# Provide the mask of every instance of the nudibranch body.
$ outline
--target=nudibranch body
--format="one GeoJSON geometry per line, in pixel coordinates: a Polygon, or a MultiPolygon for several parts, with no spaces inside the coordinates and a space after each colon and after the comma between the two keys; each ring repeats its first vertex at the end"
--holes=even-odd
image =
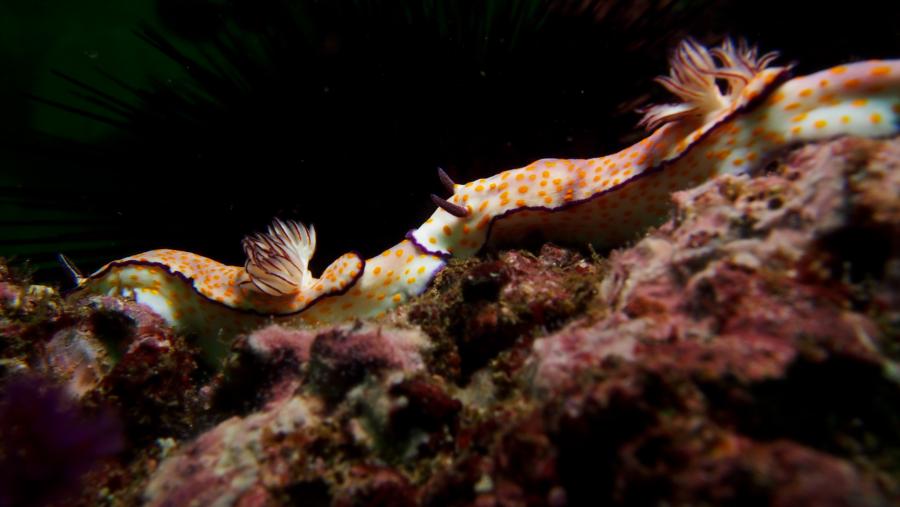
{"type": "Polygon", "coordinates": [[[658,79],[683,102],[649,108],[641,123],[655,132],[636,144],[610,156],[581,160],[547,159],[458,186],[442,173],[440,177],[453,195],[447,200],[432,196],[439,208],[422,226],[409,232],[405,240],[367,261],[352,252],[338,258],[316,279],[306,267],[315,247],[315,231],[297,223],[276,221],[265,234],[244,239],[247,261],[243,267],[226,266],[197,255],[170,250],[158,250],[111,262],[89,277],[78,278],[78,288],[93,292],[129,295],[155,309],[179,329],[210,339],[255,327],[272,318],[314,324],[374,316],[424,291],[449,257],[470,256],[489,246],[520,241],[523,237],[537,235],[547,240],[604,247],[618,245],[668,217],[671,192],[692,186],[720,173],[742,173],[788,145],[846,135],[877,137],[896,134],[900,128],[900,60],[859,62],[788,80],[786,67],[769,67],[776,54],[758,56],[755,49],[727,42],[713,51],[688,40],[676,49],[670,76],[658,79]]]}

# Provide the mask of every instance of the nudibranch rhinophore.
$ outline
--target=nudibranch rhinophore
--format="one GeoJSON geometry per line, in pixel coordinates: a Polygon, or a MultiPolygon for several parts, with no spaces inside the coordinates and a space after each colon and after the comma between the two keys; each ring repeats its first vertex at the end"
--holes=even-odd
{"type": "Polygon", "coordinates": [[[315,230],[294,222],[276,220],[267,233],[249,237],[242,242],[247,259],[243,267],[227,266],[194,254],[171,250],[157,250],[114,261],[87,277],[77,276],[78,292],[126,295],[150,306],[180,330],[211,340],[205,347],[216,348],[216,336],[227,337],[274,319],[316,324],[377,315],[424,291],[450,257],[470,256],[490,246],[513,243],[526,236],[572,244],[590,244],[603,248],[621,244],[647,228],[665,221],[670,209],[670,194],[724,173],[742,173],[788,145],[848,135],[878,137],[896,134],[900,128],[900,60],[866,61],[836,67],[789,80],[789,67],[771,66],[777,55],[727,41],[713,50],[687,39],[674,52],[670,74],[657,80],[682,101],[646,109],[640,124],[653,132],[636,144],[611,155],[590,159],[546,159],[461,185],[438,173],[451,195],[448,199],[432,196],[437,208],[433,215],[398,244],[367,260],[352,252],[339,257],[316,279],[307,267],[316,243],[315,230]]]}

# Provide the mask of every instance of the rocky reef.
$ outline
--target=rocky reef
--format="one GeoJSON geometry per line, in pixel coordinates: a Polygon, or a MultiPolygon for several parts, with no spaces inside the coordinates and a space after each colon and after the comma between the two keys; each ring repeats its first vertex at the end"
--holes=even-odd
{"type": "Polygon", "coordinates": [[[204,366],[192,338],[176,335],[148,308],[109,296],[69,302],[53,288],[36,286],[5,268],[0,272],[0,472],[0,505],[234,505],[439,506],[712,505],[900,505],[900,140],[843,139],[795,148],[748,176],[722,176],[675,195],[672,220],[612,252],[594,252],[547,244],[536,249],[500,251],[449,264],[427,293],[378,320],[303,330],[272,325],[233,339],[230,356],[219,371],[204,366]]]}

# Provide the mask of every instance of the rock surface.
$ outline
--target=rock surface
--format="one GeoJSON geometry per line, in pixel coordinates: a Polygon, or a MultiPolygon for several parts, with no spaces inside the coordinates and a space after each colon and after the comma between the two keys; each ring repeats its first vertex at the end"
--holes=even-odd
{"type": "Polygon", "coordinates": [[[843,139],[799,148],[750,176],[723,176],[674,195],[674,218],[634,243],[603,255],[546,244],[538,252],[504,251],[450,264],[427,293],[377,321],[313,329],[266,327],[234,341],[231,356],[219,373],[199,367],[197,350],[144,307],[108,297],[77,305],[0,271],[0,328],[5,400],[16,395],[20,379],[37,375],[59,387],[78,409],[106,421],[109,440],[87,433],[85,461],[61,464],[67,472],[57,491],[71,491],[74,476],[83,479],[80,505],[401,505],[546,506],[587,505],[900,505],[900,140],[843,139]]]}

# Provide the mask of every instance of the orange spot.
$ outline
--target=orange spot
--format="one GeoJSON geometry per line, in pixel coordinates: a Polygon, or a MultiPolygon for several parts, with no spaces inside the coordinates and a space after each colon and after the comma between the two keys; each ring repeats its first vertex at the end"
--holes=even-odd
{"type": "Polygon", "coordinates": [[[432,244],[436,244],[436,238],[432,237],[430,237],[428,241],[432,244]]]}
{"type": "Polygon", "coordinates": [[[791,129],[791,133],[797,135],[795,134],[799,134],[802,130],[803,129],[799,126],[796,126],[791,129]]]}
{"type": "Polygon", "coordinates": [[[840,119],[841,123],[846,124],[850,123],[850,117],[847,115],[843,115],[840,119]]]}
{"type": "Polygon", "coordinates": [[[488,224],[490,222],[490,218],[486,216],[479,221],[479,222],[476,227],[480,230],[485,228],[488,224]]]}
{"type": "Polygon", "coordinates": [[[544,202],[548,204],[551,204],[553,201],[554,200],[550,197],[548,196],[544,198],[544,202]]]}
{"type": "Polygon", "coordinates": [[[521,173],[520,173],[515,176],[515,178],[518,182],[519,181],[523,180],[525,175],[521,173]]]}
{"type": "Polygon", "coordinates": [[[479,211],[484,211],[484,209],[488,206],[489,202],[489,200],[486,200],[482,202],[482,203],[479,207],[479,211]]]}
{"type": "Polygon", "coordinates": [[[484,190],[484,189],[483,185],[478,185],[475,187],[475,191],[480,192],[484,190]]]}
{"type": "Polygon", "coordinates": [[[470,231],[470,227],[466,224],[464,224],[462,228],[463,235],[464,234],[468,234],[470,231]]]}
{"type": "Polygon", "coordinates": [[[415,277],[411,277],[407,279],[407,283],[410,284],[412,284],[416,282],[416,278],[415,277]]]}
{"type": "Polygon", "coordinates": [[[518,190],[519,193],[524,194],[528,192],[529,188],[528,186],[522,185],[524,186],[520,186],[518,190]]]}
{"type": "Polygon", "coordinates": [[[757,156],[758,155],[754,152],[748,152],[746,156],[747,160],[751,161],[751,162],[756,160],[757,156]]]}
{"type": "Polygon", "coordinates": [[[393,301],[397,303],[398,303],[402,300],[402,296],[399,294],[395,294],[392,298],[393,301]]]}
{"type": "Polygon", "coordinates": [[[822,103],[834,103],[836,100],[836,96],[833,94],[824,94],[818,98],[818,101],[822,103]]]}
{"type": "Polygon", "coordinates": [[[797,102],[793,102],[788,104],[783,108],[787,111],[793,110],[799,108],[800,104],[797,102]]]}
{"type": "Polygon", "coordinates": [[[889,74],[890,72],[890,67],[886,66],[879,66],[871,69],[870,74],[873,76],[884,76],[889,74]]]}
{"type": "Polygon", "coordinates": [[[504,182],[505,183],[501,183],[498,187],[498,190],[502,191],[506,189],[508,186],[508,184],[504,182]]]}
{"type": "Polygon", "coordinates": [[[845,73],[847,69],[845,66],[838,66],[831,69],[830,70],[831,73],[837,75],[845,73]]]}
{"type": "Polygon", "coordinates": [[[740,166],[744,164],[744,160],[739,158],[735,159],[732,162],[734,166],[740,166]]]}
{"type": "Polygon", "coordinates": [[[770,100],[772,104],[776,104],[785,98],[785,97],[784,93],[780,92],[778,92],[774,94],[770,100]]]}
{"type": "Polygon", "coordinates": [[[818,120],[814,123],[814,127],[820,129],[825,128],[827,125],[827,121],[823,120],[818,120]]]}
{"type": "Polygon", "coordinates": [[[807,115],[806,113],[802,113],[797,115],[792,118],[791,119],[792,122],[797,123],[801,122],[806,119],[807,115]]]}
{"type": "Polygon", "coordinates": [[[403,256],[403,251],[400,249],[399,248],[396,252],[396,257],[400,258],[401,257],[403,256]]]}
{"type": "Polygon", "coordinates": [[[524,207],[526,203],[525,202],[525,201],[520,199],[516,201],[516,206],[520,207],[524,207]]]}
{"type": "Polygon", "coordinates": [[[543,179],[544,178],[549,178],[550,174],[549,171],[545,171],[547,170],[543,171],[541,175],[543,179]]]}
{"type": "Polygon", "coordinates": [[[863,98],[859,98],[852,101],[851,104],[854,107],[862,107],[866,105],[867,103],[867,99],[863,98]]]}
{"type": "Polygon", "coordinates": [[[812,89],[807,88],[802,90],[797,94],[801,97],[807,97],[811,96],[813,92],[812,89]]]}
{"type": "Polygon", "coordinates": [[[871,123],[875,124],[879,124],[882,120],[882,116],[878,113],[873,113],[870,117],[870,119],[871,123]]]}
{"type": "Polygon", "coordinates": [[[450,225],[444,225],[443,227],[443,231],[445,235],[449,236],[452,235],[452,229],[448,226],[450,225]]]}
{"type": "Polygon", "coordinates": [[[858,87],[860,85],[860,81],[861,80],[853,78],[855,79],[850,79],[844,82],[843,86],[846,88],[851,89],[858,87]]]}

